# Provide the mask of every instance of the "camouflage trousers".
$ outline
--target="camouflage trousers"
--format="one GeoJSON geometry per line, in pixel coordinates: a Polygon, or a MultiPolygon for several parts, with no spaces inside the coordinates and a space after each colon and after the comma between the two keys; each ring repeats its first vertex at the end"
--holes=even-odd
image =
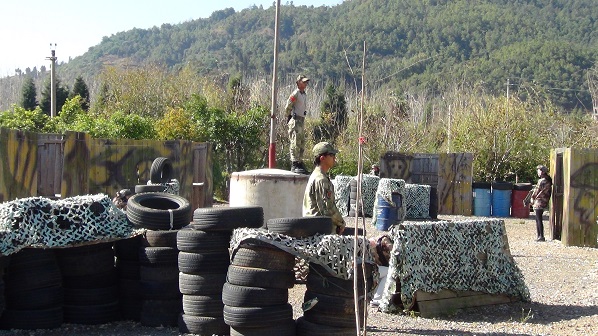
{"type": "Polygon", "coordinates": [[[304,122],[304,118],[296,117],[298,118],[291,118],[288,122],[288,131],[290,143],[290,158],[292,162],[297,161],[301,162],[303,157],[304,151],[305,141],[304,122]]]}

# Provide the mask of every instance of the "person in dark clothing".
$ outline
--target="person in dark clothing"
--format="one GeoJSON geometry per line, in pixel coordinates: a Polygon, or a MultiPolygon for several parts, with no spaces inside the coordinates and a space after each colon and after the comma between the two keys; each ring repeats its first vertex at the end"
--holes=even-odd
{"type": "Polygon", "coordinates": [[[552,185],[552,178],[548,174],[548,170],[546,166],[542,165],[537,165],[537,172],[539,179],[532,193],[531,198],[532,207],[534,211],[536,220],[537,236],[536,241],[545,241],[543,223],[542,218],[544,210],[548,207],[548,203],[551,197],[552,185]]]}

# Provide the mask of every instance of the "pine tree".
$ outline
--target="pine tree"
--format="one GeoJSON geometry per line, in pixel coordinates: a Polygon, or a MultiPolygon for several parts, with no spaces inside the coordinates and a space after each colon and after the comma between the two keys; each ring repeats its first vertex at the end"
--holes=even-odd
{"type": "Polygon", "coordinates": [[[22,89],[21,105],[25,110],[29,110],[31,111],[35,109],[38,104],[36,94],[36,89],[35,84],[31,76],[27,76],[24,81],[22,89]]]}
{"type": "MultiPolygon", "coordinates": [[[[51,115],[51,84],[49,78],[45,83],[44,87],[41,93],[42,97],[41,96],[40,106],[43,112],[48,115],[51,115]]],[[[56,110],[58,114],[64,104],[69,96],[69,92],[68,87],[62,86],[60,80],[56,78],[56,110]]]]}
{"type": "Polygon", "coordinates": [[[75,80],[74,84],[73,89],[69,97],[69,98],[73,98],[74,96],[79,95],[82,99],[82,108],[86,111],[90,110],[89,109],[89,90],[87,84],[86,84],[81,76],[78,76],[75,80]]]}

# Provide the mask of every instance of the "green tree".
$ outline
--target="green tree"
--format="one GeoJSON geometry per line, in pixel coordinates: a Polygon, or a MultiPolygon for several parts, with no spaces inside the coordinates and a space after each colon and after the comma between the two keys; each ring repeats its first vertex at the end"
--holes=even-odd
{"type": "Polygon", "coordinates": [[[321,106],[321,122],[316,127],[314,134],[316,142],[326,140],[334,142],[334,141],[342,131],[346,128],[348,120],[347,102],[344,94],[340,92],[336,86],[330,84],[326,86],[325,91],[326,96],[321,106]]]}
{"type": "MultiPolygon", "coordinates": [[[[51,112],[51,83],[49,78],[45,83],[44,87],[41,92],[42,98],[41,96],[40,106],[43,112],[50,116],[51,112]]],[[[69,91],[68,87],[62,86],[60,79],[56,79],[56,109],[57,113],[61,110],[63,105],[69,97],[69,91]]]]}
{"type": "Polygon", "coordinates": [[[43,113],[39,106],[32,110],[28,110],[20,106],[13,105],[11,111],[0,112],[0,127],[4,127],[8,128],[34,132],[43,132],[48,123],[49,117],[43,113]]]}
{"type": "Polygon", "coordinates": [[[75,80],[73,88],[70,94],[69,98],[72,98],[78,95],[82,100],[82,107],[84,111],[88,111],[89,109],[89,105],[90,97],[89,90],[87,85],[81,76],[78,76],[75,80]]]}
{"type": "Polygon", "coordinates": [[[22,91],[21,105],[24,109],[29,110],[33,110],[38,106],[37,98],[37,94],[35,84],[32,76],[27,76],[24,81],[22,91]]]}

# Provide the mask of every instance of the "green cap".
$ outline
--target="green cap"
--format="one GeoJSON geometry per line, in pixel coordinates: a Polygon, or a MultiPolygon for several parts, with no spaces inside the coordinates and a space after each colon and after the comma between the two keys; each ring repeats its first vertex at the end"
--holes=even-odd
{"type": "Polygon", "coordinates": [[[321,155],[328,154],[337,154],[339,151],[332,146],[329,142],[321,142],[317,144],[316,144],[313,149],[313,153],[314,157],[317,157],[321,155]]]}

